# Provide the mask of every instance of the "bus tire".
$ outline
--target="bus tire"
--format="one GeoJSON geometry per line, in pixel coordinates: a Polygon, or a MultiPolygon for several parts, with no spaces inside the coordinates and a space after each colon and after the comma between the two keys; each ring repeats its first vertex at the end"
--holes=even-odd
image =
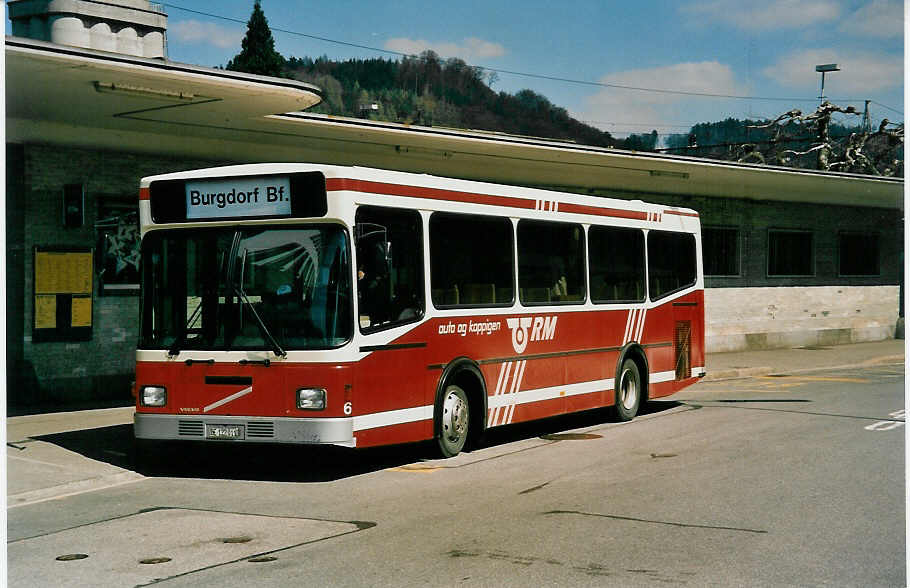
{"type": "Polygon", "coordinates": [[[457,385],[450,384],[446,387],[441,399],[441,406],[438,412],[439,418],[437,443],[439,452],[443,458],[454,457],[463,449],[470,433],[470,405],[465,391],[457,385]]]}
{"type": "Polygon", "coordinates": [[[615,402],[614,411],[619,421],[628,421],[635,417],[639,410],[643,395],[642,379],[637,362],[630,357],[623,361],[615,389],[615,402]]]}

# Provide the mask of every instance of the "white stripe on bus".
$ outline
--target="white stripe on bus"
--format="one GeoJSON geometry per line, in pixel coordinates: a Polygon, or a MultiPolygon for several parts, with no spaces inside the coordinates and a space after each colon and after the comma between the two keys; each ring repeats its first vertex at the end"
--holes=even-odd
{"type": "Polygon", "coordinates": [[[498,424],[507,424],[511,422],[513,417],[517,398],[516,394],[520,389],[521,383],[527,362],[527,360],[523,360],[518,362],[509,395],[508,399],[508,404],[504,409],[502,423],[498,424]]]}
{"type": "Polygon", "coordinates": [[[647,312],[647,308],[643,308],[639,319],[640,323],[636,333],[635,341],[641,341],[643,336],[644,325],[647,312]]]}
{"type": "Polygon", "coordinates": [[[239,391],[220,400],[208,405],[203,408],[204,413],[208,412],[235,400],[252,392],[253,390],[252,385],[239,391]]]}
{"type": "MultiPolygon", "coordinates": [[[[511,423],[515,406],[560,398],[614,390],[614,377],[593,381],[497,394],[488,398],[488,407],[491,411],[495,409],[504,409],[501,413],[497,412],[491,414],[488,426],[497,426],[511,423]],[[498,417],[494,420],[492,414],[503,416],[501,424],[498,417]]],[[[388,411],[353,417],[353,431],[357,431],[433,419],[434,408],[432,405],[388,411]]],[[[650,373],[650,383],[659,383],[675,380],[675,371],[650,373]]],[[[520,386],[520,381],[523,376],[523,366],[517,366],[512,381],[517,383],[516,388],[520,386]]],[[[509,378],[505,375],[503,390],[508,384],[509,378]]]]}
{"type": "Polygon", "coordinates": [[[370,429],[392,425],[402,424],[432,419],[435,408],[431,405],[389,411],[358,416],[353,417],[353,431],[357,431],[370,429]]]}

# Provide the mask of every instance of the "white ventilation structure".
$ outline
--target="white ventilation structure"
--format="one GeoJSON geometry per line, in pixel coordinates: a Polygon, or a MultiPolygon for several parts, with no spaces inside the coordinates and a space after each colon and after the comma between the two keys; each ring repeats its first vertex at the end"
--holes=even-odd
{"type": "Polygon", "coordinates": [[[166,59],[167,55],[166,46],[167,15],[163,11],[163,6],[142,0],[9,0],[7,4],[13,35],[58,44],[141,57],[166,59]]]}

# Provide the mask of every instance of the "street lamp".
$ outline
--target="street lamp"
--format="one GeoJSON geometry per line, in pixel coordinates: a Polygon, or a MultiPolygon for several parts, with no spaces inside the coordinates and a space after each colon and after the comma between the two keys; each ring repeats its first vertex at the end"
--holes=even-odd
{"type": "Polygon", "coordinates": [[[823,64],[821,65],[816,65],[815,70],[821,73],[821,86],[819,100],[823,103],[825,99],[824,93],[825,75],[828,72],[841,71],[837,64],[823,64]]]}

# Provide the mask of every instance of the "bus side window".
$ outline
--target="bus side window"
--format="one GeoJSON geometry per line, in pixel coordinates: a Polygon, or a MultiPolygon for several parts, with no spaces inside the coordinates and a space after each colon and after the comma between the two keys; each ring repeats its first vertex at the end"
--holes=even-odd
{"type": "Polygon", "coordinates": [[[357,211],[355,219],[355,235],[357,266],[357,293],[359,309],[359,320],[362,331],[368,332],[416,320],[423,316],[424,310],[422,223],[417,211],[371,206],[360,206],[357,211]]]}
{"type": "Polygon", "coordinates": [[[589,230],[590,284],[592,301],[596,303],[643,302],[645,295],[645,256],[644,233],[638,229],[615,227],[592,226],[589,230]]]}
{"type": "Polygon", "coordinates": [[[586,293],[584,269],[585,263],[584,231],[580,225],[543,221],[521,220],[518,224],[518,247],[520,299],[523,305],[578,303],[584,302],[586,293]]]}
{"type": "Polygon", "coordinates": [[[510,219],[486,216],[437,212],[430,217],[429,232],[431,263],[431,292],[433,304],[439,308],[455,307],[510,306],[514,300],[513,253],[512,223],[510,219]]]}

